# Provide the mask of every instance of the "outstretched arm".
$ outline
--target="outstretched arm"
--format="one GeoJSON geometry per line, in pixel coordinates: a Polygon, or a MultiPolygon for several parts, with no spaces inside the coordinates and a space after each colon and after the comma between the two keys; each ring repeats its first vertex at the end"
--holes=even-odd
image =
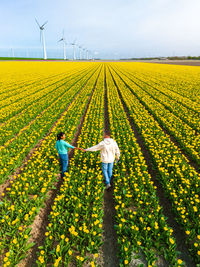
{"type": "Polygon", "coordinates": [[[69,148],[81,150],[83,151],[83,148],[81,148],[73,146],[66,142],[66,146],[69,148]]]}
{"type": "Polygon", "coordinates": [[[101,150],[103,146],[102,142],[100,142],[100,143],[96,145],[89,148],[85,149],[85,151],[97,151],[101,150]]]}
{"type": "Polygon", "coordinates": [[[65,141],[65,146],[69,148],[75,149],[76,148],[65,141]]]}

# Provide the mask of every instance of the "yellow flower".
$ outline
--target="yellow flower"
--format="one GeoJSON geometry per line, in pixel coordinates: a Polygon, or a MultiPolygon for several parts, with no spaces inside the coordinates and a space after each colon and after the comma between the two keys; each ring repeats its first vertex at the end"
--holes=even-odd
{"type": "Polygon", "coordinates": [[[127,265],[128,264],[128,260],[124,260],[124,264],[127,265]]]}
{"type": "Polygon", "coordinates": [[[4,262],[7,262],[8,260],[8,258],[6,256],[4,259],[4,262]]]}
{"type": "Polygon", "coordinates": [[[56,250],[56,252],[60,252],[60,245],[57,245],[56,250]]]}
{"type": "Polygon", "coordinates": [[[38,260],[42,263],[44,263],[44,257],[40,256],[39,256],[38,260]]]}
{"type": "Polygon", "coordinates": [[[179,258],[177,262],[179,263],[177,264],[182,264],[184,262],[180,259],[179,258]]]}
{"type": "Polygon", "coordinates": [[[15,244],[17,244],[17,239],[15,237],[15,240],[14,238],[12,242],[15,244]]]}

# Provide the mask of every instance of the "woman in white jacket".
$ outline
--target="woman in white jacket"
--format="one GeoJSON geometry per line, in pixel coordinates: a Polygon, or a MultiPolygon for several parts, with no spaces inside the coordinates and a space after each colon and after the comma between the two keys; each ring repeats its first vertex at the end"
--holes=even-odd
{"type": "Polygon", "coordinates": [[[98,151],[100,150],[101,159],[102,163],[103,174],[105,178],[106,185],[106,189],[110,188],[111,187],[110,182],[115,159],[115,153],[117,158],[116,162],[119,160],[120,156],[120,151],[116,141],[111,138],[110,137],[111,134],[110,131],[106,131],[103,136],[104,138],[105,139],[98,144],[92,147],[85,149],[85,151],[98,151]]]}

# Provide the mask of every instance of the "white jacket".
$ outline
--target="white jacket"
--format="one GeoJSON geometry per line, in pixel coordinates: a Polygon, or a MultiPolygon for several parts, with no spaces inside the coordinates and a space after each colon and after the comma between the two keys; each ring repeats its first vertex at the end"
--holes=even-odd
{"type": "Polygon", "coordinates": [[[118,161],[120,156],[120,151],[118,146],[116,142],[116,141],[111,138],[103,138],[105,139],[98,144],[94,146],[87,149],[85,150],[88,151],[96,151],[100,150],[101,160],[104,163],[113,163],[115,159],[115,152],[118,161]]]}

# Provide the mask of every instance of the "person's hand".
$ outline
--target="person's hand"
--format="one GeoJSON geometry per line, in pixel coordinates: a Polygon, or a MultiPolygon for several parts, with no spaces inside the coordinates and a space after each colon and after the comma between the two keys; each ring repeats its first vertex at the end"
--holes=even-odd
{"type": "Polygon", "coordinates": [[[115,163],[118,163],[119,159],[116,159],[115,163]]]}
{"type": "Polygon", "coordinates": [[[84,149],[83,148],[79,148],[77,147],[78,150],[84,151],[84,149]]]}

